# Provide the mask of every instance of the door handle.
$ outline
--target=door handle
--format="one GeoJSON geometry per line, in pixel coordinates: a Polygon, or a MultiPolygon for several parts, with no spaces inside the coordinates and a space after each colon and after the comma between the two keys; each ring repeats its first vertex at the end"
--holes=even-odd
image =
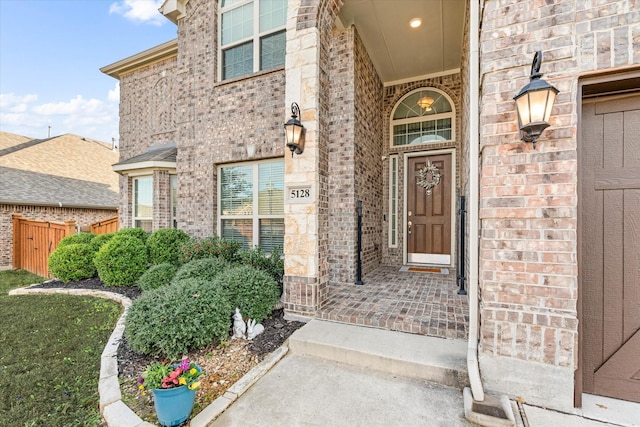
{"type": "Polygon", "coordinates": [[[412,222],[410,221],[407,222],[408,230],[408,234],[411,234],[411,230],[412,222]]]}

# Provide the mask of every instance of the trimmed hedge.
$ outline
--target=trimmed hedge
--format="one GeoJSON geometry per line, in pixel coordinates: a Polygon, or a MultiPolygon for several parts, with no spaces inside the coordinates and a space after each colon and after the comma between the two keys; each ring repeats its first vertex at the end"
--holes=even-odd
{"type": "Polygon", "coordinates": [[[163,263],[151,267],[137,280],[137,285],[142,291],[147,291],[161,287],[170,284],[177,271],[177,267],[168,263],[163,263]]]}
{"type": "Polygon", "coordinates": [[[158,264],[169,263],[178,266],[181,264],[180,257],[182,247],[190,238],[184,231],[171,228],[157,230],[148,237],[146,244],[149,255],[149,261],[153,264],[158,264]]]}
{"type": "Polygon", "coordinates": [[[228,262],[233,263],[239,261],[239,252],[241,248],[241,244],[234,240],[229,240],[216,236],[205,238],[206,239],[193,238],[187,241],[182,247],[182,252],[180,256],[181,263],[187,263],[193,260],[216,257],[221,258],[228,262]]]}
{"type": "Polygon", "coordinates": [[[144,243],[146,243],[146,241],[149,235],[150,234],[140,228],[125,228],[120,230],[115,233],[116,236],[124,236],[122,235],[134,237],[139,239],[144,243]]]}
{"type": "Polygon", "coordinates": [[[90,244],[66,244],[57,248],[49,257],[49,270],[53,276],[65,282],[85,279],[93,277],[97,271],[93,261],[95,253],[90,244]]]}
{"type": "Polygon", "coordinates": [[[98,251],[94,258],[94,262],[98,272],[99,277],[106,286],[134,286],[137,281],[140,277],[147,269],[147,253],[145,245],[140,239],[127,235],[119,235],[117,234],[98,251]]]}
{"type": "Polygon", "coordinates": [[[103,234],[97,235],[92,239],[90,244],[96,253],[97,252],[98,252],[102,246],[112,239],[115,235],[115,233],[105,233],[107,234],[103,234]]]}
{"type": "Polygon", "coordinates": [[[248,317],[260,322],[271,314],[275,305],[279,299],[281,294],[279,287],[275,280],[265,272],[256,269],[250,266],[243,265],[228,269],[218,275],[213,283],[213,287],[219,287],[225,290],[233,307],[239,307],[244,317],[248,317]]]}
{"type": "Polygon", "coordinates": [[[140,353],[152,355],[162,355],[171,359],[177,359],[190,350],[203,348],[217,340],[227,339],[231,323],[232,307],[222,288],[212,286],[206,281],[195,279],[185,279],[175,285],[162,287],[144,293],[132,303],[125,321],[125,336],[131,348],[140,353]]]}
{"type": "Polygon", "coordinates": [[[255,268],[266,272],[277,282],[281,292],[284,273],[284,262],[282,250],[279,246],[272,249],[271,254],[267,254],[259,247],[257,246],[250,250],[244,250],[239,253],[242,265],[249,265],[255,268]]]}
{"type": "Polygon", "coordinates": [[[90,233],[83,232],[78,234],[68,235],[63,238],[59,241],[57,248],[62,247],[73,244],[89,244],[97,236],[90,233]]]}
{"type": "Polygon", "coordinates": [[[230,268],[230,265],[226,262],[217,258],[205,258],[203,259],[195,260],[188,263],[179,268],[172,281],[174,284],[184,279],[200,279],[211,283],[221,272],[230,268]]]}

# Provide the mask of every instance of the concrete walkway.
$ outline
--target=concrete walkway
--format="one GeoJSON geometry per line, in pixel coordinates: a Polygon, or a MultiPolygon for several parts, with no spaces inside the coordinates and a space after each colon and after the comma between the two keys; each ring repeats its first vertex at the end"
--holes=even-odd
{"type": "Polygon", "coordinates": [[[464,419],[462,395],[459,389],[420,380],[403,377],[305,355],[293,354],[286,357],[233,404],[217,419],[210,426],[394,426],[473,426],[464,419]]]}
{"type": "MultiPolygon", "coordinates": [[[[317,320],[313,320],[290,336],[288,353],[252,385],[219,404],[217,412],[201,423],[194,419],[191,425],[216,427],[227,426],[340,427],[403,426],[439,427],[474,426],[464,418],[463,388],[468,384],[466,369],[466,341],[424,336],[317,320]]],[[[519,405],[511,401],[512,420],[494,418],[492,426],[542,427],[603,427],[612,425],[528,405],[519,405]]]]}

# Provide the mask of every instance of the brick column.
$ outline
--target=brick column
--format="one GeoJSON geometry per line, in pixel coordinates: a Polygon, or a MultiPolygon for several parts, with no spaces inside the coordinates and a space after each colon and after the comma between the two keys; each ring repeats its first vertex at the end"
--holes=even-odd
{"type": "Polygon", "coordinates": [[[153,230],[164,228],[171,228],[170,176],[168,171],[160,170],[156,170],[153,175],[153,230]]]}

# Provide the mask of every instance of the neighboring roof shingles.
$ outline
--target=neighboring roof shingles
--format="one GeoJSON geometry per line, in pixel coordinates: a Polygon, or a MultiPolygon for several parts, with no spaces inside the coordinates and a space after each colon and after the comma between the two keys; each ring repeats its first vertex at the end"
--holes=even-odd
{"type": "Polygon", "coordinates": [[[33,140],[29,138],[0,131],[0,203],[9,204],[21,204],[53,206],[105,208],[112,209],[118,207],[118,175],[111,169],[111,165],[118,160],[118,154],[107,144],[70,134],[39,140],[33,140]]]}

